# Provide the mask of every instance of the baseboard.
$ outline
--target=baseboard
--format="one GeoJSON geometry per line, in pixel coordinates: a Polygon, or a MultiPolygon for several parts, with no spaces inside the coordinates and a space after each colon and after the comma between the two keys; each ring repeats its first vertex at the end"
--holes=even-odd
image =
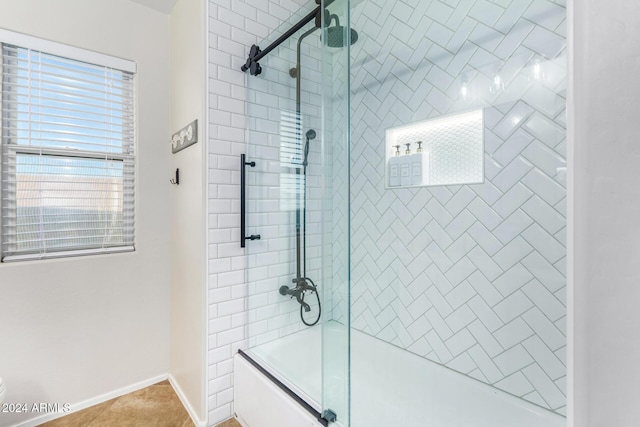
{"type": "Polygon", "coordinates": [[[12,427],[35,427],[46,422],[50,421],[110,400],[138,390],[145,388],[157,383],[166,380],[168,377],[166,373],[119,389],[97,396],[75,404],[71,404],[71,411],[66,413],[53,413],[45,414],[16,424],[12,427]]]}
{"type": "Polygon", "coordinates": [[[249,426],[248,425],[244,420],[236,416],[236,418],[235,416],[237,422],[243,427],[251,427],[249,426]]]}
{"type": "Polygon", "coordinates": [[[194,424],[198,427],[206,427],[206,421],[200,420],[192,406],[177,382],[170,373],[168,377],[170,383],[174,389],[177,395],[188,413],[194,424]]]}

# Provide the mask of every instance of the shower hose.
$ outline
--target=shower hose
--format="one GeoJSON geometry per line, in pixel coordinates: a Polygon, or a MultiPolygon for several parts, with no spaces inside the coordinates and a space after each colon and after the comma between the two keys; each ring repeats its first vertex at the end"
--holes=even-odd
{"type": "MultiPolygon", "coordinates": [[[[308,278],[306,278],[302,280],[304,280],[310,282],[312,286],[312,291],[316,296],[318,304],[318,312],[317,317],[314,322],[310,323],[307,322],[304,317],[304,307],[302,304],[300,307],[300,313],[301,321],[307,326],[312,326],[316,325],[319,321],[321,316],[321,304],[318,291],[316,286],[312,280],[308,278]]],[[[304,302],[304,298],[303,296],[303,300],[304,302]]]]}
{"type": "MultiPolygon", "coordinates": [[[[318,304],[318,315],[314,322],[310,323],[307,322],[304,317],[304,307],[301,303],[300,312],[301,321],[307,326],[314,326],[319,322],[322,312],[320,299],[317,287],[313,281],[306,277],[306,221],[307,199],[307,162],[309,150],[309,140],[308,138],[304,150],[305,160],[303,163],[303,170],[305,190],[303,194],[303,222],[304,226],[303,231],[303,239],[304,267],[304,282],[311,282],[311,291],[315,293],[318,304]]],[[[304,299],[304,292],[303,294],[303,301],[304,299]]]]}

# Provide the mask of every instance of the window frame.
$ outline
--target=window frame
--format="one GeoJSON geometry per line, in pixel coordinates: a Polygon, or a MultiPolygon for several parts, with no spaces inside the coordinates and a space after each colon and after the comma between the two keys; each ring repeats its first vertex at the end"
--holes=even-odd
{"type": "MultiPolygon", "coordinates": [[[[31,146],[14,143],[5,143],[3,135],[0,133],[0,177],[4,178],[7,173],[3,169],[5,152],[15,160],[20,155],[31,155],[90,160],[109,162],[114,161],[122,163],[123,172],[122,185],[123,206],[133,206],[133,221],[132,241],[119,246],[106,246],[94,248],[70,249],[66,250],[63,248],[49,252],[30,253],[6,255],[4,245],[3,226],[0,225],[0,263],[19,261],[60,258],[135,251],[136,181],[137,163],[136,153],[137,145],[137,110],[136,105],[137,67],[136,62],[31,36],[6,30],[0,28],[0,53],[5,45],[12,45],[22,49],[27,49],[77,62],[82,62],[94,66],[105,67],[133,75],[131,103],[132,131],[130,144],[123,145],[122,152],[94,151],[86,149],[64,148],[55,148],[39,146],[31,146]],[[127,173],[132,174],[133,188],[127,191],[127,173]]],[[[4,103],[0,101],[0,129],[4,127],[3,109],[4,103]]],[[[6,190],[4,183],[0,188],[0,197],[4,198],[6,190]]],[[[0,54],[0,79],[3,71],[3,60],[0,54]]],[[[4,201],[0,206],[0,215],[4,215],[4,201]]],[[[0,100],[3,100],[2,89],[0,85],[0,100]]],[[[17,193],[13,193],[15,202],[17,193]]],[[[0,217],[0,224],[4,221],[0,217]]]]}

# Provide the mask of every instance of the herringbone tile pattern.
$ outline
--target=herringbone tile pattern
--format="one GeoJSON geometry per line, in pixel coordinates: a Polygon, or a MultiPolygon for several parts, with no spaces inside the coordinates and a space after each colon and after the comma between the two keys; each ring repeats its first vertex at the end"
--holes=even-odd
{"type": "MultiPolygon", "coordinates": [[[[565,127],[564,2],[541,0],[468,0],[398,1],[368,0],[355,7],[351,25],[360,32],[361,39],[352,49],[351,235],[352,319],[353,327],[542,406],[563,413],[566,375],[565,298],[565,127]],[[485,109],[485,183],[395,190],[385,190],[385,128],[479,107],[485,109]]],[[[334,181],[334,193],[339,194],[340,181],[334,181]]],[[[334,309],[334,317],[340,319],[343,310],[334,309]]],[[[344,153],[335,150],[335,162],[344,153]]],[[[337,162],[333,172],[339,175],[337,162]]]]}

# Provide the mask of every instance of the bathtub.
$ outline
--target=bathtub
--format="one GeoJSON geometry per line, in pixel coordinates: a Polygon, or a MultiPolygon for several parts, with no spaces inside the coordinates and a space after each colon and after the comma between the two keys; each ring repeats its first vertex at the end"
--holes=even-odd
{"type": "MultiPolygon", "coordinates": [[[[351,427],[566,427],[565,418],[454,371],[360,332],[351,330],[351,427]]],[[[314,327],[253,348],[247,354],[274,377],[283,383],[318,412],[322,412],[321,344],[322,332],[321,327],[314,327]]],[[[322,426],[310,414],[277,387],[255,368],[240,357],[236,355],[235,388],[235,412],[244,427],[293,427],[322,426]]],[[[346,350],[337,345],[332,354],[332,360],[337,362],[346,358],[346,350]]],[[[340,334],[341,327],[330,322],[322,327],[328,328],[328,337],[340,334]]],[[[341,426],[341,414],[338,412],[338,422],[332,425],[341,426]]]]}

